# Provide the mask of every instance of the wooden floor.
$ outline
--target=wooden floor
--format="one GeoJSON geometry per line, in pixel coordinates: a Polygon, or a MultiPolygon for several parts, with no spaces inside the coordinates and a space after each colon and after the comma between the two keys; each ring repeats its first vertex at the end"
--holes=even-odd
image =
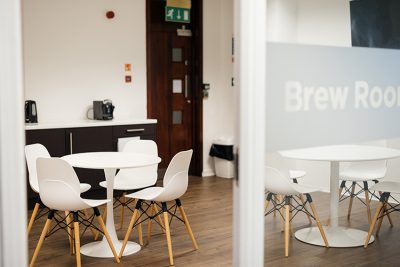
{"type": "MultiPolygon", "coordinates": [[[[205,178],[191,177],[188,191],[182,200],[200,249],[197,251],[193,251],[190,239],[186,233],[184,225],[177,221],[173,221],[171,229],[175,266],[232,266],[232,181],[215,177],[205,178]]],[[[344,249],[332,248],[327,249],[302,243],[294,238],[290,240],[290,255],[287,259],[283,256],[284,252],[283,235],[280,230],[279,217],[268,216],[265,220],[265,266],[383,266],[400,266],[400,213],[391,215],[396,227],[390,228],[386,219],[383,223],[380,236],[377,241],[370,245],[368,249],[360,248],[348,248],[344,249]]],[[[118,265],[111,259],[94,258],[82,256],[82,266],[168,266],[168,256],[165,238],[160,229],[153,227],[155,234],[152,238],[150,244],[144,246],[141,251],[136,254],[122,258],[122,262],[118,265]]],[[[69,246],[67,237],[65,233],[59,232],[45,240],[44,244],[37,260],[36,266],[75,266],[75,257],[69,255],[69,246]]],[[[347,203],[341,203],[341,224],[361,229],[368,230],[368,225],[365,209],[361,203],[355,202],[350,223],[346,217],[347,203]]],[[[318,193],[313,195],[321,220],[328,218],[329,194],[318,193]]],[[[37,221],[32,231],[29,242],[29,252],[31,257],[44,223],[44,219],[37,221]]],[[[307,218],[299,214],[294,221],[294,230],[302,228],[308,224],[307,218]]],[[[125,232],[131,214],[126,211],[125,228],[117,234],[122,238],[125,232]]],[[[81,244],[92,241],[90,232],[84,234],[81,244]]],[[[119,222],[119,211],[115,212],[115,222],[119,222]]],[[[137,240],[136,231],[132,240],[137,240]]],[[[376,203],[372,207],[374,213],[376,203]]]]}

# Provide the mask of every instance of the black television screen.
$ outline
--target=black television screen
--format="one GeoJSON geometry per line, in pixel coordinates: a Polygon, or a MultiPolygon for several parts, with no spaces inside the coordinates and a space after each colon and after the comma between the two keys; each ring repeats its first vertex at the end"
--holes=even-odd
{"type": "Polygon", "coordinates": [[[353,46],[387,48],[400,48],[400,0],[355,0],[350,2],[351,27],[352,45],[353,46]]]}

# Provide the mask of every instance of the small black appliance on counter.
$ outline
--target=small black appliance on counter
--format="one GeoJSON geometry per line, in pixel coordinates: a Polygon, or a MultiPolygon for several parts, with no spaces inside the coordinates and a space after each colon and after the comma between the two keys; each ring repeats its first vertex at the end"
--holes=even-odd
{"type": "Polygon", "coordinates": [[[28,123],[36,123],[38,122],[37,109],[36,102],[32,100],[26,100],[25,103],[25,122],[28,123]]]}
{"type": "Polygon", "coordinates": [[[93,113],[94,117],[92,117],[96,120],[112,120],[113,118],[113,113],[115,106],[112,105],[112,101],[107,99],[108,100],[98,101],[93,101],[93,113]]]}

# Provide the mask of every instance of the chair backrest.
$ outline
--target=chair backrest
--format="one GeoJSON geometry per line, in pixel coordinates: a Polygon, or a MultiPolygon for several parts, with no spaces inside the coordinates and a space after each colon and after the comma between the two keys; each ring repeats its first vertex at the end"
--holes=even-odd
{"type": "Polygon", "coordinates": [[[290,195],[298,193],[294,188],[289,175],[289,171],[287,170],[282,171],[272,167],[266,166],[265,169],[265,177],[264,175],[265,183],[265,187],[268,191],[276,194],[289,195],[290,195]]]}
{"type": "Polygon", "coordinates": [[[168,201],[177,199],[183,195],[186,191],[188,186],[188,174],[191,158],[194,150],[188,150],[186,151],[182,151],[176,154],[171,160],[164,176],[163,183],[164,190],[161,197],[162,197],[164,201],[168,201]]]}
{"type": "MultiPolygon", "coordinates": [[[[374,177],[378,178],[382,178],[386,176],[387,168],[387,161],[385,160],[381,160],[377,161],[373,161],[355,162],[351,162],[345,170],[345,171],[349,170],[360,173],[361,176],[364,174],[373,174],[374,177]]],[[[358,177],[360,178],[364,178],[366,177],[358,177]]]]}
{"type": "Polygon", "coordinates": [[[65,160],[58,158],[37,158],[37,174],[41,200],[48,208],[63,211],[73,211],[80,210],[90,207],[80,198],[80,182],[73,168],[65,160]]]}
{"type": "Polygon", "coordinates": [[[36,162],[37,158],[41,157],[42,158],[50,158],[50,155],[46,148],[41,144],[32,144],[30,145],[26,145],[25,148],[25,155],[27,163],[28,171],[29,182],[31,187],[35,192],[39,192],[39,189],[37,175],[37,169],[36,162]]]}
{"type": "MultiPolygon", "coordinates": [[[[131,185],[135,188],[131,189],[146,187],[149,186],[153,186],[157,180],[157,176],[158,164],[137,168],[121,169],[115,177],[116,181],[131,185]]],[[[131,152],[138,153],[155,156],[158,156],[158,150],[157,145],[154,141],[150,140],[131,140],[125,144],[122,152],[131,152]]]]}

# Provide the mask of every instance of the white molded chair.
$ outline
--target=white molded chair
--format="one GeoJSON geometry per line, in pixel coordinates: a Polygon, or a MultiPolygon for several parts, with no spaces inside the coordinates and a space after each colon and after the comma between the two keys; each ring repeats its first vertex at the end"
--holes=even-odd
{"type": "Polygon", "coordinates": [[[197,250],[198,246],[191,229],[190,225],[179,198],[186,192],[188,185],[188,172],[193,150],[187,150],[176,154],[171,161],[166,171],[163,181],[163,187],[153,187],[147,188],[132,194],[127,195],[126,197],[138,199],[119,255],[121,257],[127,243],[133,227],[143,222],[143,219],[137,218],[139,211],[148,216],[149,222],[149,234],[148,238],[150,238],[151,228],[150,220],[159,219],[159,223],[161,226],[161,219],[158,217],[163,213],[165,231],[167,240],[170,265],[173,265],[172,243],[171,242],[169,220],[169,215],[173,217],[178,217],[173,210],[174,206],[178,208],[182,217],[181,219],[185,225],[188,233],[192,241],[194,249],[197,250]],[[168,208],[166,203],[170,201],[175,201],[175,205],[168,208]],[[156,203],[161,203],[162,210],[160,212],[155,208],[159,205],[156,203]],[[147,204],[147,208],[145,210],[141,205],[147,204]],[[146,211],[150,209],[150,215],[146,211]],[[150,202],[150,204],[145,202],[146,201],[150,202]]]}
{"type": "MultiPolygon", "coordinates": [[[[265,187],[268,192],[267,198],[265,202],[265,209],[266,211],[271,200],[274,204],[271,210],[266,213],[266,216],[276,210],[280,210],[280,206],[285,206],[285,217],[284,215],[285,222],[285,256],[289,256],[289,242],[290,222],[293,218],[292,215],[292,210],[300,211],[300,210],[307,214],[315,220],[326,247],[329,247],[328,242],[318,216],[310,194],[312,192],[318,191],[318,189],[313,187],[292,183],[289,175],[289,171],[282,172],[277,169],[267,166],[265,169],[265,187]],[[300,195],[306,195],[306,201],[301,203],[294,198],[300,195]],[[279,195],[283,196],[283,200],[279,203],[276,203],[273,197],[275,195],[279,195]],[[312,215],[304,208],[307,203],[310,205],[312,211],[312,215]]],[[[296,212],[294,216],[298,213],[296,212]]]]}
{"type": "Polygon", "coordinates": [[[378,221],[378,224],[375,237],[379,236],[379,233],[382,223],[384,217],[387,216],[392,227],[393,225],[391,219],[389,216],[390,212],[399,211],[400,203],[393,198],[393,203],[389,202],[392,193],[400,194],[400,182],[392,181],[383,181],[372,186],[371,186],[370,190],[382,192],[380,197],[380,201],[375,214],[371,222],[368,234],[365,242],[364,247],[367,248],[370,239],[375,226],[378,221]]]}
{"type": "MultiPolygon", "coordinates": [[[[70,229],[69,233],[69,238],[74,240],[75,244],[76,263],[78,267],[81,267],[80,246],[80,239],[79,224],[83,222],[90,227],[96,228],[92,223],[92,218],[86,219],[81,219],[83,218],[79,211],[90,208],[94,209],[94,215],[97,219],[101,230],[104,234],[114,255],[116,261],[119,263],[120,261],[97,207],[110,201],[111,200],[100,200],[84,199],[80,197],[81,187],[78,178],[73,168],[65,161],[59,158],[37,158],[37,174],[41,200],[50,210],[49,214],[31,261],[30,266],[33,266],[43,243],[44,239],[56,231],[60,228],[62,229],[66,227],[70,229]],[[67,216],[61,220],[55,219],[55,215],[56,211],[63,211],[68,212],[67,216]],[[50,225],[54,218],[56,224],[51,230],[50,225]],[[70,221],[71,214],[73,217],[73,227],[70,221]]],[[[73,251],[70,247],[72,253],[73,251]]]]}
{"type": "MultiPolygon", "coordinates": [[[[154,186],[157,181],[157,176],[158,164],[139,168],[121,169],[115,177],[114,184],[114,190],[118,190],[123,191],[121,199],[117,199],[118,204],[114,208],[121,206],[121,215],[120,230],[123,226],[124,210],[125,206],[129,204],[125,199],[125,195],[127,191],[137,190],[145,188],[150,186],[154,186]]],[[[154,141],[150,140],[131,140],[125,144],[122,152],[131,152],[138,153],[155,156],[158,156],[158,150],[157,145],[154,141]]],[[[107,188],[107,184],[106,181],[99,182],[101,187],[107,188]]],[[[142,246],[143,245],[141,240],[140,242],[142,246]]],[[[141,237],[140,233],[138,237],[141,237]]]]}
{"type": "MultiPolygon", "coordinates": [[[[50,158],[50,155],[47,149],[41,144],[32,144],[25,146],[25,154],[27,162],[29,177],[29,182],[32,189],[35,193],[39,194],[39,190],[37,174],[37,169],[36,162],[37,158],[50,158]]],[[[30,219],[28,225],[27,231],[29,236],[30,232],[38,214],[39,210],[41,206],[41,200],[38,196],[30,219]]],[[[87,191],[91,188],[90,184],[84,183],[80,183],[80,192],[82,193],[87,191]]]]}
{"type": "Polygon", "coordinates": [[[348,219],[350,219],[353,201],[355,197],[365,204],[367,208],[368,223],[371,224],[370,196],[370,190],[368,182],[373,182],[376,184],[377,182],[385,177],[387,170],[387,160],[380,160],[382,161],[377,161],[359,162],[349,163],[347,168],[340,172],[339,176],[341,181],[339,192],[339,197],[340,201],[350,198],[348,210],[348,219]],[[365,200],[361,200],[358,196],[364,192],[365,200]],[[350,187],[345,186],[347,182],[351,183],[350,187]],[[362,186],[358,184],[362,182],[362,186]],[[347,197],[346,192],[348,195],[347,197]]]}

